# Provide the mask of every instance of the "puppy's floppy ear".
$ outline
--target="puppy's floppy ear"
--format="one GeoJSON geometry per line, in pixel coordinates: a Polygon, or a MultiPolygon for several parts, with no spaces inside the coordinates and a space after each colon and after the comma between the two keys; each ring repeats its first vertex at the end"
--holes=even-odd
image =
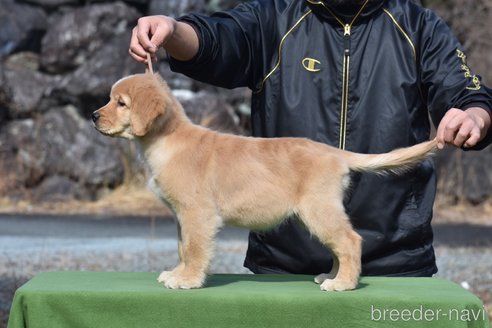
{"type": "Polygon", "coordinates": [[[155,119],[164,113],[166,105],[166,100],[158,88],[154,84],[150,83],[133,89],[131,97],[131,103],[130,120],[134,136],[143,136],[150,130],[151,126],[155,119]]]}

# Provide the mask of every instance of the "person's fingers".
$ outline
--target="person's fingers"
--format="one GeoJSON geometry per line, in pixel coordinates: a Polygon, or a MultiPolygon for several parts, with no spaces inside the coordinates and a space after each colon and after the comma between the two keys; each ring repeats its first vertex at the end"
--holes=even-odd
{"type": "Polygon", "coordinates": [[[132,31],[132,36],[130,42],[129,54],[137,61],[140,62],[145,62],[146,58],[146,51],[141,45],[137,36],[138,31],[138,27],[135,27],[132,31]]]}
{"type": "Polygon", "coordinates": [[[480,141],[481,135],[480,130],[478,127],[474,127],[470,133],[470,135],[468,139],[465,142],[463,146],[466,148],[469,148],[475,146],[480,141]]]}
{"type": "Polygon", "coordinates": [[[167,20],[161,19],[155,26],[151,28],[151,36],[150,43],[155,47],[151,49],[147,49],[152,53],[155,53],[160,46],[164,45],[166,41],[173,32],[172,28],[173,30],[172,24],[170,24],[167,20]]]}
{"type": "Polygon", "coordinates": [[[436,136],[436,138],[438,142],[438,147],[439,149],[443,149],[446,143],[445,136],[445,135],[447,128],[449,122],[453,120],[457,113],[454,109],[450,109],[444,116],[441,121],[437,129],[436,136]]]}
{"type": "Polygon", "coordinates": [[[445,142],[450,144],[454,144],[454,141],[457,137],[457,135],[461,128],[463,123],[464,123],[465,116],[463,111],[458,111],[460,112],[454,112],[452,116],[447,122],[445,127],[444,128],[444,140],[445,142]]]}
{"type": "Polygon", "coordinates": [[[455,146],[458,147],[462,147],[464,143],[468,140],[474,127],[475,127],[475,123],[470,119],[467,118],[463,120],[460,120],[460,122],[456,122],[456,126],[460,127],[456,129],[454,139],[451,143],[455,146]]]}
{"type": "Polygon", "coordinates": [[[149,52],[154,53],[156,50],[157,46],[151,42],[150,38],[153,32],[151,23],[149,18],[144,17],[139,19],[138,22],[135,35],[139,45],[145,52],[149,52]]]}

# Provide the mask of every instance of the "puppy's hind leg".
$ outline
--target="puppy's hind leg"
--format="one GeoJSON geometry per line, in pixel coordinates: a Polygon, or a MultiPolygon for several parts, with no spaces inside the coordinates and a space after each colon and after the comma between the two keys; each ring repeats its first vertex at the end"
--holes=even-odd
{"type": "Polygon", "coordinates": [[[325,246],[331,250],[334,258],[334,266],[332,270],[329,274],[321,274],[315,278],[315,282],[320,284],[321,290],[332,291],[336,291],[351,290],[357,287],[359,277],[361,269],[361,237],[353,230],[348,217],[344,212],[343,208],[326,204],[326,200],[316,199],[310,199],[300,210],[299,216],[310,232],[318,238],[325,246]]]}
{"type": "Polygon", "coordinates": [[[165,271],[160,274],[158,281],[164,284],[167,288],[176,289],[180,288],[183,289],[200,288],[204,284],[207,272],[212,258],[214,247],[214,238],[221,224],[221,219],[214,214],[205,215],[205,211],[197,210],[182,211],[178,216],[180,229],[178,245],[178,249],[181,262],[173,271],[165,271]]]}

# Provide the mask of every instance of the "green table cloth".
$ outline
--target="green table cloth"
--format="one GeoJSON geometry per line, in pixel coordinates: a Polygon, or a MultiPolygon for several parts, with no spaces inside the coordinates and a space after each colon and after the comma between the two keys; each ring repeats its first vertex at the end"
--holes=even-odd
{"type": "Polygon", "coordinates": [[[36,327],[207,327],[324,327],[481,327],[490,327],[487,315],[479,299],[453,282],[435,278],[398,278],[362,277],[358,290],[343,292],[322,292],[313,281],[313,276],[295,275],[213,275],[208,278],[205,288],[190,290],[168,290],[156,282],[157,273],[55,272],[39,274],[16,291],[7,328],[36,327]]]}

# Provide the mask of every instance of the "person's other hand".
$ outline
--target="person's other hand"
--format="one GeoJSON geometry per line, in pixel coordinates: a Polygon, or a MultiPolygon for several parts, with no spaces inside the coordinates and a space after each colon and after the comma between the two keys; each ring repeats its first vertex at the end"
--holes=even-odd
{"type": "Polygon", "coordinates": [[[485,109],[478,107],[472,107],[465,110],[454,108],[447,111],[440,123],[437,129],[437,133],[436,137],[438,141],[438,148],[443,149],[446,143],[458,147],[462,147],[469,148],[474,146],[484,138],[491,124],[491,119],[489,114],[485,109]]]}

